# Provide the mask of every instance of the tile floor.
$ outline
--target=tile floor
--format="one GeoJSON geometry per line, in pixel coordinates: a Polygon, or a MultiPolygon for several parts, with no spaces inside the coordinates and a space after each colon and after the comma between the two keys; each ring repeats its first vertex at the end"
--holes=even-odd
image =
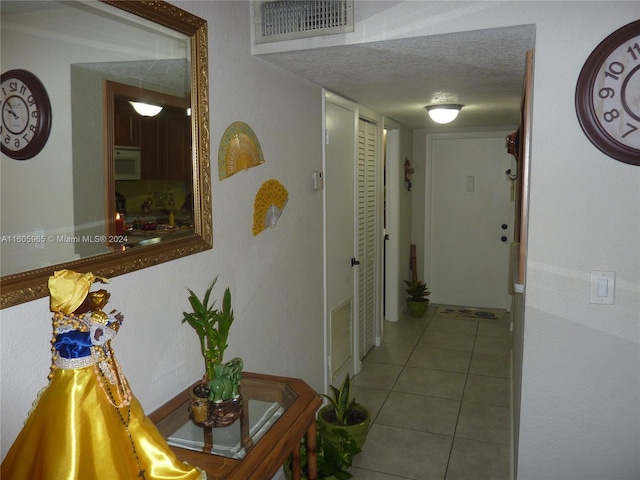
{"type": "Polygon", "coordinates": [[[356,480],[396,480],[400,479],[439,480],[508,480],[510,476],[510,358],[511,338],[508,313],[500,320],[476,320],[444,318],[436,313],[437,307],[431,305],[426,315],[419,319],[405,316],[398,322],[386,322],[382,346],[373,348],[364,359],[362,371],[353,380],[355,399],[371,408],[372,424],[363,452],[357,456],[350,471],[356,480]]]}

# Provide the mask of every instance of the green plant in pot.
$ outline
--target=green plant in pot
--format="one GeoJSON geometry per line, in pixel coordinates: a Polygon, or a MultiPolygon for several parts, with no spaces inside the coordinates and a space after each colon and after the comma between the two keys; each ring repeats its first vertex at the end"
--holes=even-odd
{"type": "Polygon", "coordinates": [[[217,276],[210,284],[201,300],[191,289],[187,288],[190,294],[188,299],[193,311],[183,313],[182,323],[188,323],[196,332],[199,338],[201,350],[205,363],[205,373],[201,382],[192,389],[192,413],[196,422],[211,426],[221,426],[226,422],[230,423],[242,413],[242,404],[239,391],[239,386],[241,382],[242,360],[237,357],[227,363],[223,363],[229,332],[234,320],[234,315],[231,306],[231,296],[229,287],[225,290],[221,309],[215,309],[215,300],[211,301],[211,294],[217,280],[217,276]],[[207,418],[203,420],[202,416],[196,418],[195,411],[204,401],[207,406],[207,418]]]}
{"type": "MultiPolygon", "coordinates": [[[[355,439],[349,435],[346,431],[341,430],[338,435],[340,439],[336,447],[333,443],[327,442],[323,434],[323,426],[316,422],[317,432],[317,440],[316,449],[318,476],[318,480],[347,480],[353,477],[347,470],[352,464],[354,457],[362,451],[357,445],[355,439]]],[[[300,456],[302,479],[308,478],[308,467],[306,439],[302,439],[300,445],[300,456]]],[[[288,480],[292,480],[291,461],[291,455],[284,465],[284,470],[285,476],[288,480]]]]}
{"type": "Polygon", "coordinates": [[[409,298],[407,298],[407,306],[409,313],[412,317],[422,317],[425,313],[429,304],[429,299],[427,298],[431,293],[428,289],[425,283],[418,280],[412,280],[410,281],[404,280],[406,287],[405,291],[409,294],[409,298]]]}
{"type": "Polygon", "coordinates": [[[339,389],[330,384],[331,396],[323,395],[329,402],[329,404],[321,408],[318,413],[318,422],[321,428],[323,438],[327,442],[331,443],[335,446],[339,445],[342,435],[339,431],[345,431],[349,436],[355,440],[357,446],[361,449],[365,442],[371,420],[371,415],[369,410],[364,406],[356,402],[355,398],[351,398],[351,380],[348,374],[339,389]]]}

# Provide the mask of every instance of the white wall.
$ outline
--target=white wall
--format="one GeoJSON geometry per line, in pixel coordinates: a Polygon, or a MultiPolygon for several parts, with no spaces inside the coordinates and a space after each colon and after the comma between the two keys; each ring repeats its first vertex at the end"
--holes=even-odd
{"type": "Polygon", "coordinates": [[[617,162],[599,152],[584,136],[577,122],[573,103],[576,80],[585,59],[601,40],[618,28],[640,17],[640,3],[636,2],[583,3],[569,12],[566,4],[556,6],[556,16],[537,21],[533,110],[533,138],[531,160],[531,196],[528,270],[527,274],[519,471],[521,478],[640,478],[640,361],[639,348],[640,316],[640,168],[617,162]],[[592,269],[616,271],[615,306],[589,305],[589,280],[592,269]]]}
{"type": "MultiPolygon", "coordinates": [[[[124,311],[125,323],[113,345],[134,392],[149,413],[205,373],[197,337],[189,326],[181,324],[182,311],[188,308],[186,285],[202,294],[212,277],[220,275],[215,293],[221,298],[224,287],[230,286],[236,319],[229,338],[228,357],[243,356],[246,370],[302,378],[319,392],[323,385],[322,232],[322,196],[312,189],[311,173],[322,168],[321,145],[321,89],[250,55],[249,2],[196,2],[177,4],[209,22],[209,54],[214,248],[209,251],[115,278],[111,281],[112,307],[124,311]],[[220,182],[217,176],[218,143],[227,126],[235,121],[244,121],[252,127],[261,142],[266,163],[220,182]],[[255,237],[251,234],[254,197],[262,183],[271,178],[277,178],[289,191],[289,200],[276,227],[255,237]]],[[[0,311],[2,458],[15,439],[40,388],[46,385],[50,362],[51,316],[46,298],[0,311]]]]}

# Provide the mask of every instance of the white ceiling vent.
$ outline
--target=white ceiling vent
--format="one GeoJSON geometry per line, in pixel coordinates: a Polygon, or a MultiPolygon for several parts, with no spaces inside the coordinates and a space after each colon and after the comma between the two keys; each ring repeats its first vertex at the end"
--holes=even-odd
{"type": "Polygon", "coordinates": [[[316,36],[350,32],[354,31],[353,0],[281,0],[277,1],[254,1],[255,29],[255,40],[256,44],[316,36]]]}

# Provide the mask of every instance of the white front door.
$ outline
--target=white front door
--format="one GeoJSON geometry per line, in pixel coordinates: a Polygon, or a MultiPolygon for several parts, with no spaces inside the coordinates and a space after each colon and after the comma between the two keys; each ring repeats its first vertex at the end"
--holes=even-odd
{"type": "Polygon", "coordinates": [[[511,166],[512,156],[507,153],[504,134],[495,134],[494,136],[475,138],[436,138],[431,141],[430,155],[431,163],[431,181],[427,183],[431,197],[431,236],[429,244],[431,263],[429,286],[432,291],[431,299],[432,303],[490,308],[507,308],[509,269],[509,249],[514,237],[514,205],[511,195],[511,184],[505,173],[511,166]]]}
{"type": "Polygon", "coordinates": [[[357,305],[354,295],[357,270],[357,266],[353,267],[351,262],[355,255],[354,193],[355,189],[354,171],[356,131],[356,106],[333,96],[325,100],[325,172],[324,177],[325,193],[326,257],[326,290],[328,382],[338,386],[347,373],[354,374],[354,340],[356,335],[354,321],[357,305]]]}

